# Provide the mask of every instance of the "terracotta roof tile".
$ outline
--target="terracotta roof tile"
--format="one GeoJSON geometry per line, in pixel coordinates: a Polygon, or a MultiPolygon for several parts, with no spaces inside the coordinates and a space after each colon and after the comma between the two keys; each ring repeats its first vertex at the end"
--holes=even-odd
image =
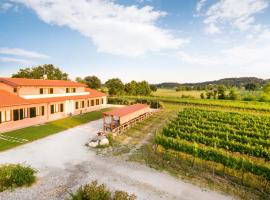
{"type": "Polygon", "coordinates": [[[132,105],[120,108],[115,109],[107,112],[104,112],[103,114],[115,116],[121,117],[135,112],[142,109],[147,108],[149,108],[149,105],[143,104],[134,104],[132,105]]]}
{"type": "Polygon", "coordinates": [[[83,84],[72,81],[60,80],[49,80],[35,79],[17,78],[6,78],[0,77],[0,82],[2,82],[13,87],[24,86],[36,86],[53,87],[51,86],[60,87],[85,87],[85,85],[83,84]]]}
{"type": "Polygon", "coordinates": [[[16,95],[11,93],[4,90],[0,90],[0,107],[3,107],[11,105],[19,105],[23,104],[22,105],[26,103],[26,100],[16,95]]]}

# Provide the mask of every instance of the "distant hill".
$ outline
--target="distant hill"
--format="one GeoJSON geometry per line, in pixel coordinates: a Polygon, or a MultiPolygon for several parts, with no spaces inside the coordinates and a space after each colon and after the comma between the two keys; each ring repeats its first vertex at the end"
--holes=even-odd
{"type": "Polygon", "coordinates": [[[241,77],[239,78],[226,78],[218,80],[212,81],[203,82],[195,83],[184,83],[168,82],[157,84],[156,85],[157,87],[162,88],[175,88],[181,86],[198,87],[202,87],[208,85],[224,85],[228,87],[233,86],[237,87],[241,87],[247,84],[248,83],[254,83],[260,85],[264,85],[270,79],[266,80],[254,77],[241,77]]]}

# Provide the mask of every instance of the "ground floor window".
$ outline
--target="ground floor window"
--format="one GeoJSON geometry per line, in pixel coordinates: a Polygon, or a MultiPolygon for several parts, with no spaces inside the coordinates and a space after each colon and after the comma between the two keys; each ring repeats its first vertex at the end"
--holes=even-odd
{"type": "Polygon", "coordinates": [[[91,100],[91,106],[94,106],[94,100],[91,100]]]}
{"type": "Polygon", "coordinates": [[[87,107],[90,107],[90,100],[87,100],[87,107]]]}
{"type": "Polygon", "coordinates": [[[104,99],[102,97],[101,102],[101,104],[104,104],[104,99]]]}
{"type": "Polygon", "coordinates": [[[79,102],[75,102],[75,109],[79,109],[79,102]]]}
{"type": "Polygon", "coordinates": [[[50,106],[51,114],[57,113],[60,112],[64,112],[64,104],[62,103],[60,104],[54,104],[50,106]]]}
{"type": "Polygon", "coordinates": [[[7,122],[11,120],[11,111],[9,110],[5,110],[7,111],[1,111],[0,114],[0,123],[7,122]]]}
{"type": "Polygon", "coordinates": [[[39,116],[44,116],[45,114],[45,107],[43,106],[39,106],[38,108],[37,106],[37,111],[36,115],[39,116]]]}
{"type": "Polygon", "coordinates": [[[81,101],[81,108],[84,108],[85,104],[84,106],[84,101],[81,101]]]}
{"type": "Polygon", "coordinates": [[[96,99],[96,105],[99,105],[99,99],[96,99]]]}
{"type": "Polygon", "coordinates": [[[36,117],[36,107],[32,107],[29,109],[30,113],[30,118],[32,118],[36,117]]]}

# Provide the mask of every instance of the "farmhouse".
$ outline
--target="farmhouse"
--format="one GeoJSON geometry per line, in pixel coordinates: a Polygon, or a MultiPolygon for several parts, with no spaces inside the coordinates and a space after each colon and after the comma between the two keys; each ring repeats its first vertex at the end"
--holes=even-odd
{"type": "Polygon", "coordinates": [[[103,118],[104,126],[103,128],[105,132],[108,131],[112,132],[115,135],[122,133],[124,131],[134,124],[139,121],[141,121],[150,115],[151,115],[150,106],[145,104],[135,104],[128,106],[120,108],[119,108],[109,111],[103,113],[103,118]]]}
{"type": "Polygon", "coordinates": [[[97,91],[92,89],[86,88],[86,85],[71,81],[57,80],[40,80],[34,79],[12,78],[0,78],[0,132],[4,132],[25,127],[43,123],[62,118],[83,113],[92,111],[103,108],[107,102],[106,94],[97,91]]]}

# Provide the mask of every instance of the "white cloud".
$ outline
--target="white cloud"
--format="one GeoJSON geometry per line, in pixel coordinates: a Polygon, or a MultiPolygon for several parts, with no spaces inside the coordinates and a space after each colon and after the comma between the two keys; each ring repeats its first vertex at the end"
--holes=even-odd
{"type": "Polygon", "coordinates": [[[199,12],[201,11],[206,2],[206,0],[198,0],[198,2],[196,6],[196,11],[199,12]]]}
{"type": "Polygon", "coordinates": [[[262,12],[265,8],[267,8],[269,4],[267,0],[219,0],[218,2],[208,8],[207,12],[205,14],[206,18],[204,21],[207,27],[215,25],[216,26],[220,26],[228,24],[242,31],[248,30],[251,27],[256,25],[255,15],[258,13],[262,12]]]}
{"type": "Polygon", "coordinates": [[[148,52],[156,52],[165,49],[178,49],[188,41],[184,39],[175,37],[167,30],[159,28],[156,24],[158,20],[166,15],[166,13],[161,11],[156,11],[150,6],[139,8],[135,6],[125,6],[117,4],[114,0],[71,0],[67,1],[63,0],[11,0],[14,2],[21,3],[34,10],[43,21],[50,24],[61,26],[66,26],[81,33],[85,36],[91,38],[93,42],[97,47],[98,51],[112,54],[128,56],[137,56],[142,55],[148,52]]]}
{"type": "Polygon", "coordinates": [[[213,23],[209,24],[209,25],[205,27],[205,32],[210,34],[221,33],[221,30],[213,23]]]}
{"type": "Polygon", "coordinates": [[[0,62],[8,63],[12,63],[25,64],[30,64],[33,62],[30,60],[17,58],[9,57],[0,57],[0,62]]]}
{"type": "Polygon", "coordinates": [[[193,65],[200,66],[204,67],[204,66],[216,68],[250,68],[254,69],[265,68],[269,68],[270,64],[270,55],[269,57],[270,51],[270,29],[265,29],[262,33],[257,35],[256,37],[249,40],[241,44],[235,45],[231,48],[227,48],[215,53],[215,56],[210,56],[201,54],[197,55],[180,52],[177,53],[177,57],[183,62],[193,65]]]}
{"type": "Polygon", "coordinates": [[[49,58],[49,56],[36,52],[32,51],[28,51],[23,49],[17,48],[0,48],[0,54],[10,55],[23,57],[32,58],[41,59],[45,59],[49,58]]]}

